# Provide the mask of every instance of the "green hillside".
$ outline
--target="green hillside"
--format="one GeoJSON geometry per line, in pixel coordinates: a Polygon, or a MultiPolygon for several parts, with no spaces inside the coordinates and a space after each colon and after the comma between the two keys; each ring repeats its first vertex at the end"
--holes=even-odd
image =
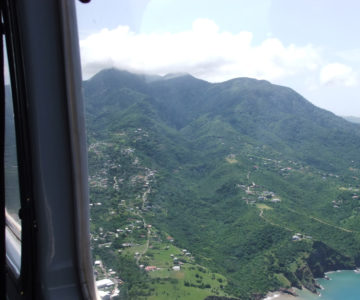
{"type": "Polygon", "coordinates": [[[120,291],[125,299],[204,299],[209,296],[228,297],[243,299],[260,299],[267,291],[294,286],[316,290],[314,277],[322,275],[324,271],[343,268],[354,268],[360,264],[360,218],[359,173],[360,125],[353,124],[313,105],[291,89],[248,78],[240,78],[221,83],[212,84],[187,75],[151,78],[112,69],[102,71],[84,83],[88,130],[92,231],[92,239],[95,258],[100,259],[123,281],[120,291]],[[143,271],[147,266],[157,266],[155,271],[143,271]],[[177,250],[180,256],[176,261],[173,256],[177,250]],[[173,270],[172,266],[179,266],[181,270],[173,270]]]}

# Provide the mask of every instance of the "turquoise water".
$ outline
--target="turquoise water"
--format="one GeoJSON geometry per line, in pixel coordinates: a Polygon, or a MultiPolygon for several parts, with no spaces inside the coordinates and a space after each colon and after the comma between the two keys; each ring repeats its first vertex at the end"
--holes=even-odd
{"type": "Polygon", "coordinates": [[[302,299],[307,300],[360,300],[360,274],[353,271],[341,271],[337,272],[327,273],[327,276],[332,280],[320,279],[316,280],[320,285],[324,287],[324,290],[321,290],[321,298],[308,292],[299,291],[299,295],[302,299]]]}

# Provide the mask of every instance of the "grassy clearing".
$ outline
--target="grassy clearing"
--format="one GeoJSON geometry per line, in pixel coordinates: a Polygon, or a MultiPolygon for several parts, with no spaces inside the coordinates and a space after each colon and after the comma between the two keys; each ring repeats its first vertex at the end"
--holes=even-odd
{"type": "Polygon", "coordinates": [[[142,245],[140,245],[132,247],[125,248],[122,253],[125,255],[135,255],[136,251],[137,252],[141,253],[145,249],[146,245],[144,244],[142,245]]]}
{"type": "Polygon", "coordinates": [[[234,164],[238,162],[239,161],[234,158],[231,158],[227,157],[226,160],[228,163],[233,164],[234,164]]]}
{"type": "Polygon", "coordinates": [[[272,210],[273,208],[265,204],[261,203],[258,203],[256,204],[257,208],[267,210],[272,210]]]}
{"type": "Polygon", "coordinates": [[[173,260],[176,256],[179,260],[183,261],[186,260],[181,250],[178,248],[172,245],[165,245],[161,243],[152,243],[152,248],[148,250],[146,254],[149,258],[149,264],[154,265],[161,268],[168,268],[173,266],[173,260]]]}

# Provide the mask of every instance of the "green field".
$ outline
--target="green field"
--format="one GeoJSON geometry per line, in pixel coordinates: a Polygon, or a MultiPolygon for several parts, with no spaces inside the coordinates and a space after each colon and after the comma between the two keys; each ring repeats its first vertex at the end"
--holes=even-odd
{"type": "Polygon", "coordinates": [[[212,273],[207,269],[198,265],[185,264],[181,266],[181,271],[176,271],[165,269],[149,272],[150,277],[154,280],[151,281],[150,287],[155,289],[151,296],[148,296],[147,299],[203,299],[210,295],[226,296],[227,294],[222,290],[227,283],[226,278],[220,274],[212,273]]]}

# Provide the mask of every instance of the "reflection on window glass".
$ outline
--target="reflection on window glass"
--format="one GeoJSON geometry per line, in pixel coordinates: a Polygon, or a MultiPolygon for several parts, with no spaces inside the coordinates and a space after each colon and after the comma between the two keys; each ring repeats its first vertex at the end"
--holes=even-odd
{"type": "MultiPolygon", "coordinates": [[[[18,173],[17,153],[14,116],[14,111],[10,86],[6,83],[5,90],[5,193],[6,215],[6,253],[8,266],[18,275],[20,274],[21,258],[21,222],[19,217],[20,203],[20,197],[18,173]]],[[[5,75],[7,83],[9,82],[8,64],[5,60],[5,75]]]]}
{"type": "Polygon", "coordinates": [[[15,128],[12,101],[10,87],[6,85],[6,113],[5,136],[5,190],[6,208],[8,215],[10,215],[13,221],[20,223],[18,214],[20,207],[20,200],[19,187],[18,176],[17,153],[16,147],[15,128]]]}
{"type": "Polygon", "coordinates": [[[18,215],[20,207],[20,195],[19,191],[18,170],[17,158],[16,139],[15,132],[14,113],[12,101],[11,90],[10,86],[8,84],[5,88],[6,115],[5,117],[6,121],[5,126],[5,190],[6,208],[8,215],[10,215],[13,221],[20,223],[19,215],[18,215]]]}

